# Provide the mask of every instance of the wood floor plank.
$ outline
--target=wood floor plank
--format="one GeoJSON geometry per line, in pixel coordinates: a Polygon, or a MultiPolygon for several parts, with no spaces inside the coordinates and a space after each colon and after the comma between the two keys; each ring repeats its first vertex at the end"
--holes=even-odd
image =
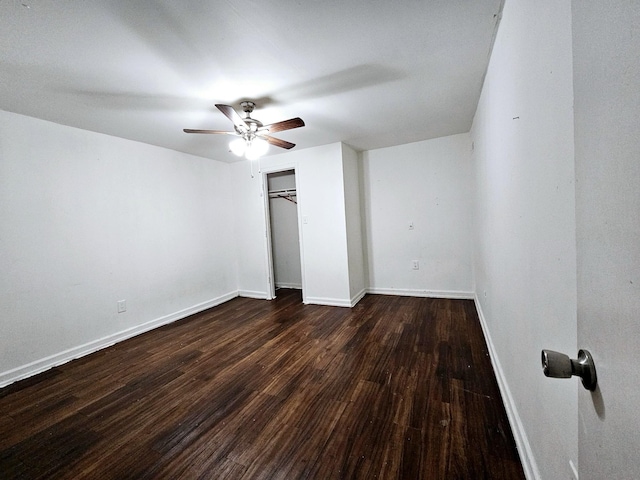
{"type": "Polygon", "coordinates": [[[4,479],[161,478],[257,480],[261,479],[524,479],[475,308],[472,301],[367,295],[353,309],[302,304],[299,291],[280,290],[274,302],[240,298],[128,340],[0,390],[0,477],[4,479]]]}

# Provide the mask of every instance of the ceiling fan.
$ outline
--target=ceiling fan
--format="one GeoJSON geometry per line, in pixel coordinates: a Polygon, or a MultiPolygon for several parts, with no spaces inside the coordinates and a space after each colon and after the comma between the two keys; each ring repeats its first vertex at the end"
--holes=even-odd
{"type": "Polygon", "coordinates": [[[191,129],[182,129],[186,133],[235,135],[239,137],[230,143],[230,148],[233,153],[239,156],[244,156],[248,159],[253,160],[265,154],[269,144],[286,149],[294,148],[295,144],[269,135],[273,133],[305,126],[304,121],[298,117],[266,125],[250,116],[255,107],[255,103],[250,101],[243,101],[240,105],[245,113],[244,119],[231,106],[222,104],[215,105],[221,112],[233,122],[234,131],[191,129]]]}

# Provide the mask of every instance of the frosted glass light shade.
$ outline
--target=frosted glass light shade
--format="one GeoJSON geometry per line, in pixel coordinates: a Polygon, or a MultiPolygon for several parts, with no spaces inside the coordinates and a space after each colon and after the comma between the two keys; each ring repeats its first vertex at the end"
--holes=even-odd
{"type": "Polygon", "coordinates": [[[246,158],[250,160],[254,160],[260,157],[266,153],[268,149],[268,142],[262,138],[256,137],[258,138],[254,138],[248,146],[245,154],[246,158]]]}
{"type": "Polygon", "coordinates": [[[244,139],[242,138],[238,138],[233,140],[232,140],[229,145],[231,152],[238,156],[242,156],[245,152],[246,148],[246,143],[244,139]]]}

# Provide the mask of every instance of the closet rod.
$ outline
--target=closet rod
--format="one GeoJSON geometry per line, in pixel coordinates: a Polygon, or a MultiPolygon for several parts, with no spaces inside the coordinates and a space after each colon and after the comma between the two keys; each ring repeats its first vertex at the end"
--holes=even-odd
{"type": "Polygon", "coordinates": [[[269,190],[269,195],[278,195],[282,194],[295,196],[296,194],[296,189],[294,188],[284,188],[286,189],[281,189],[269,190]]]}
{"type": "Polygon", "coordinates": [[[268,192],[269,198],[283,198],[296,204],[298,202],[291,197],[297,197],[295,189],[280,189],[278,190],[273,190],[268,192]]]}

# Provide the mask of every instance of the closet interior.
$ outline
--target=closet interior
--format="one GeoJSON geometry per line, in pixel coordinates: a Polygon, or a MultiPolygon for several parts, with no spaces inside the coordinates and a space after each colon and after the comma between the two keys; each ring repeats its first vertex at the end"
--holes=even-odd
{"type": "Polygon", "coordinates": [[[277,289],[284,288],[302,289],[302,280],[300,250],[300,242],[298,218],[296,182],[294,169],[267,174],[267,178],[271,240],[273,276],[277,296],[277,289]]]}

